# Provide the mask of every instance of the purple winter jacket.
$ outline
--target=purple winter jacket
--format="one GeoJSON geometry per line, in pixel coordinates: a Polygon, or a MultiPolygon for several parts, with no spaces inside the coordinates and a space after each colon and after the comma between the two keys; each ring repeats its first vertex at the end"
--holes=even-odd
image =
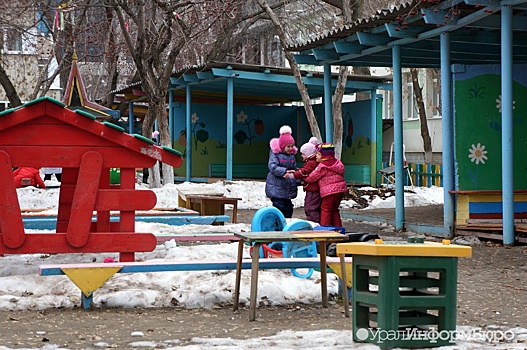
{"type": "Polygon", "coordinates": [[[278,137],[270,141],[270,149],[268,165],[269,172],[266,178],[265,194],[268,198],[289,199],[293,199],[297,197],[297,194],[299,182],[295,179],[283,178],[287,170],[297,170],[296,161],[294,153],[296,153],[296,148],[293,149],[293,154],[286,154],[280,148],[278,144],[278,137]]]}

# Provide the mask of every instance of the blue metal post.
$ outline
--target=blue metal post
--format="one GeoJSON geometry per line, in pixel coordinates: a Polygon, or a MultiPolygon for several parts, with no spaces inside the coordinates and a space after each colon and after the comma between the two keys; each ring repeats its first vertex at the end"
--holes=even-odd
{"type": "Polygon", "coordinates": [[[392,48],[393,73],[394,125],[394,144],[395,180],[396,210],[396,221],[395,230],[402,230],[404,227],[404,184],[403,171],[404,167],[403,160],[403,140],[402,117],[402,78],[401,55],[400,45],[394,45],[392,48]]]}
{"type": "Polygon", "coordinates": [[[512,5],[501,6],[501,92],[502,98],[501,102],[502,108],[502,192],[503,218],[503,245],[514,245],[514,179],[513,154],[514,150],[513,135],[513,87],[512,74],[513,58],[512,44],[513,40],[512,23],[512,5]]]}
{"type": "Polygon", "coordinates": [[[191,181],[192,167],[191,168],[192,158],[192,144],[191,121],[191,113],[192,95],[191,88],[188,84],[186,87],[186,181],[189,182],[191,181]]]}
{"type": "Polygon", "coordinates": [[[174,94],[173,90],[169,90],[169,100],[168,104],[169,112],[169,117],[168,121],[169,123],[168,128],[169,126],[170,140],[171,140],[170,147],[173,148],[174,146],[174,139],[175,135],[174,128],[174,121],[173,102],[173,98],[174,94]]]}
{"type": "Polygon", "coordinates": [[[134,118],[135,120],[134,113],[134,107],[133,102],[129,102],[129,115],[128,119],[129,125],[129,134],[133,134],[134,132],[134,118]]]}
{"type": "Polygon", "coordinates": [[[325,142],[333,142],[333,129],[332,106],[331,77],[331,65],[327,64],[324,64],[324,96],[323,100],[324,104],[325,126],[325,142]]]}
{"type": "Polygon", "coordinates": [[[226,180],[232,181],[232,174],[233,152],[233,125],[234,113],[233,109],[234,99],[233,95],[234,93],[234,89],[233,78],[228,78],[227,83],[227,144],[226,153],[227,151],[226,160],[226,180]]]}
{"type": "Polygon", "coordinates": [[[371,185],[377,185],[378,183],[377,179],[378,175],[377,171],[381,168],[378,165],[378,150],[383,148],[379,147],[377,130],[378,132],[377,107],[377,95],[375,90],[371,90],[371,113],[370,117],[371,133],[370,137],[371,139],[371,160],[370,165],[371,169],[370,174],[371,172],[370,179],[371,185]]]}
{"type": "Polygon", "coordinates": [[[450,50],[451,50],[450,32],[444,32],[440,34],[441,76],[442,124],[442,139],[443,175],[444,209],[444,237],[453,237],[454,233],[454,213],[455,209],[454,202],[454,195],[448,191],[455,190],[454,173],[454,141],[452,87],[451,62],[450,50]]]}

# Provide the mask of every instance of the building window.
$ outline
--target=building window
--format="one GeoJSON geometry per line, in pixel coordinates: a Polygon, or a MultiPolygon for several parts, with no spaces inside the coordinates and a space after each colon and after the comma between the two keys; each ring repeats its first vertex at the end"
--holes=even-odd
{"type": "Polygon", "coordinates": [[[5,43],[4,47],[5,51],[14,52],[21,52],[22,50],[22,36],[21,32],[16,29],[6,29],[5,32],[5,43]]]}
{"type": "Polygon", "coordinates": [[[441,117],[440,111],[441,105],[440,107],[441,102],[440,95],[440,88],[438,80],[436,77],[430,79],[431,83],[430,96],[431,94],[431,105],[430,103],[432,117],[436,118],[441,117]]]}
{"type": "Polygon", "coordinates": [[[9,109],[10,105],[10,103],[6,101],[0,101],[0,112],[2,112],[8,109],[9,109]]]}
{"type": "Polygon", "coordinates": [[[403,120],[411,120],[418,119],[418,115],[417,104],[415,97],[412,80],[410,72],[403,75],[404,82],[406,82],[405,86],[405,90],[403,96],[404,105],[403,112],[403,120]]]}

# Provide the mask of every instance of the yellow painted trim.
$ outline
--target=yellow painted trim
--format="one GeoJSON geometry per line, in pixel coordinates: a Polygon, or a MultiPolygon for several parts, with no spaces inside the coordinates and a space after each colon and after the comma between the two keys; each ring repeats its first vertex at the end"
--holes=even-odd
{"type": "Polygon", "coordinates": [[[83,107],[89,110],[93,111],[97,113],[103,114],[105,116],[110,116],[109,114],[103,111],[99,110],[95,108],[90,107],[85,105],[83,105],[83,107]]]}
{"type": "MultiPolygon", "coordinates": [[[[346,273],[346,284],[349,289],[352,285],[352,263],[345,263],[346,273]]],[[[328,267],[332,269],[335,274],[342,280],[342,276],[340,263],[327,263],[328,267]]]]}
{"type": "Polygon", "coordinates": [[[93,293],[95,291],[99,288],[110,278],[116,273],[120,271],[122,267],[99,267],[95,268],[63,268],[62,270],[70,279],[83,293],[86,297],[90,297],[93,293]]]}
{"type": "Polygon", "coordinates": [[[469,209],[468,211],[469,196],[462,195],[458,195],[457,202],[456,224],[459,225],[465,225],[467,220],[469,219],[469,209]]]}
{"type": "Polygon", "coordinates": [[[471,247],[438,243],[429,242],[421,243],[391,243],[393,242],[379,244],[359,242],[353,243],[345,243],[337,244],[337,254],[354,254],[361,255],[384,256],[408,256],[431,257],[471,257],[472,250],[471,247]]]}
{"type": "MultiPolygon", "coordinates": [[[[82,91],[80,86],[80,82],[77,75],[73,79],[74,86],[76,87],[79,94],[79,98],[80,100],[81,106],[84,106],[85,104],[84,98],[82,95],[82,91]]],[[[70,104],[71,102],[72,94],[74,89],[72,87],[70,97],[70,104]]]]}
{"type": "MultiPolygon", "coordinates": [[[[502,202],[502,195],[500,194],[472,194],[467,196],[471,197],[470,198],[470,202],[502,202]]],[[[520,202],[527,201],[527,194],[515,194],[514,197],[514,201],[516,202],[520,202]]]]}
{"type": "Polygon", "coordinates": [[[370,175],[370,183],[374,186],[377,182],[377,175],[378,175],[376,170],[379,170],[375,167],[377,167],[377,142],[371,141],[370,146],[371,157],[370,164],[370,170],[371,168],[370,175]]]}
{"type": "Polygon", "coordinates": [[[471,202],[502,202],[502,195],[498,194],[486,194],[488,195],[482,194],[470,194],[472,195],[468,195],[470,203],[471,202]]]}

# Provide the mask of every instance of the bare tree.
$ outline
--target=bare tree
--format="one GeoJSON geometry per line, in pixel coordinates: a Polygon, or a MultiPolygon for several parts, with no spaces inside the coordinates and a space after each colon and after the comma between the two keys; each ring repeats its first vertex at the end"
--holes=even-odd
{"type": "Polygon", "coordinates": [[[418,74],[418,70],[415,68],[411,68],[410,71],[411,75],[414,94],[416,100],[420,122],[420,127],[421,135],[423,142],[425,163],[432,163],[432,145],[428,127],[427,119],[426,114],[426,109],[424,103],[422,92],[422,88],[419,83],[418,74]]]}
{"type": "MultiPolygon", "coordinates": [[[[143,135],[149,138],[156,120],[159,128],[161,146],[171,146],[167,112],[167,88],[170,82],[170,76],[176,67],[183,69],[192,64],[203,64],[210,59],[225,56],[230,41],[240,30],[239,24],[244,21],[239,10],[245,6],[245,2],[240,0],[226,2],[210,1],[191,2],[187,1],[174,1],[168,2],[160,0],[145,1],[139,0],[108,0],[116,14],[124,41],[135,66],[149,106],[143,122],[143,135]]],[[[174,175],[172,167],[163,163],[163,183],[173,183],[174,175]]],[[[154,168],[153,175],[153,187],[161,186],[156,177],[158,173],[154,168]]]]}
{"type": "MultiPolygon", "coordinates": [[[[317,137],[320,141],[322,139],[319,126],[315,116],[307,89],[303,81],[301,72],[293,56],[292,52],[285,50],[285,56],[292,70],[303,102],[307,117],[313,136],[317,137]]],[[[280,20],[265,0],[257,0],[259,5],[267,14],[274,25],[283,48],[287,47],[291,44],[288,41],[288,36],[280,20]]]]}

